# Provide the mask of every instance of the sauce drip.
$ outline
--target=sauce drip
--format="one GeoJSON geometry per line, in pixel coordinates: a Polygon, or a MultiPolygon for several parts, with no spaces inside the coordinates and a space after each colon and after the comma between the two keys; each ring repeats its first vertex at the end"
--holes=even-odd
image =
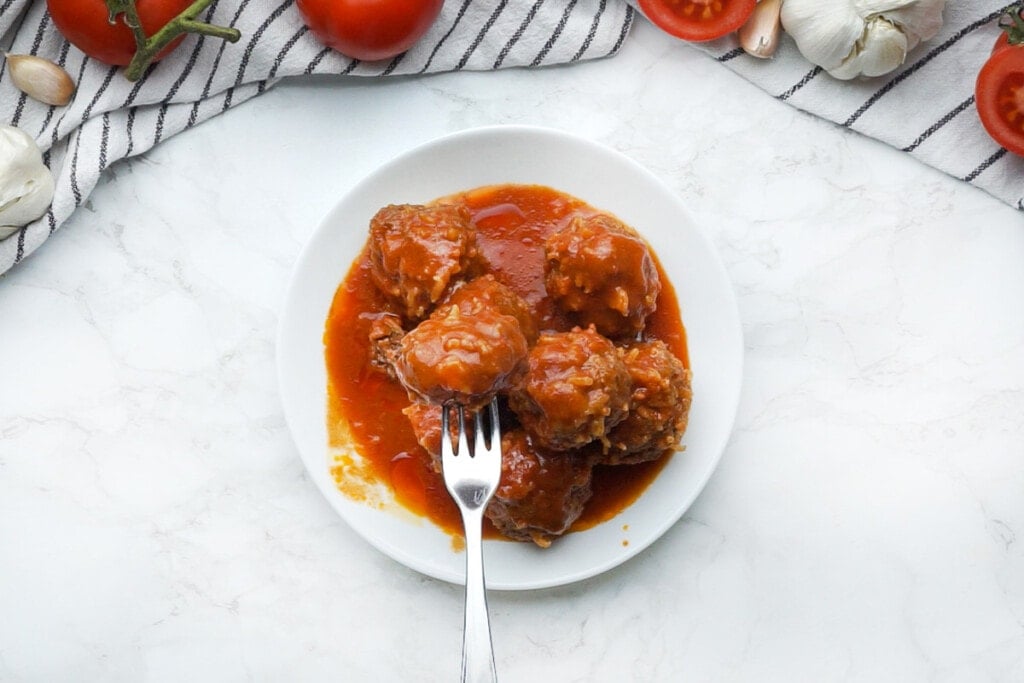
{"type": "MultiPolygon", "coordinates": [[[[362,457],[358,463],[346,454],[337,456],[331,470],[340,491],[358,499],[366,488],[381,483],[392,491],[397,502],[412,513],[427,518],[452,535],[461,534],[461,518],[440,477],[431,467],[430,457],[417,442],[409,422],[401,411],[410,404],[404,388],[370,365],[369,329],[372,321],[391,308],[372,281],[365,247],[335,294],[325,326],[324,340],[328,385],[328,444],[337,450],[353,445],[362,457]]],[[[597,210],[576,198],[547,187],[531,185],[499,185],[474,189],[439,201],[462,201],[470,210],[477,228],[478,245],[495,278],[515,291],[535,309],[541,330],[565,331],[572,327],[547,297],[544,285],[544,241],[548,235],[564,226],[573,216],[595,214],[597,210]]],[[[610,519],[638,498],[673,455],[669,453],[657,460],[636,465],[596,466],[593,473],[593,496],[571,530],[581,530],[610,519]]],[[[656,311],[648,318],[645,337],[663,340],[689,368],[685,333],[674,290],[654,254],[662,286],[656,311]]],[[[485,537],[501,537],[485,519],[485,537]]]]}

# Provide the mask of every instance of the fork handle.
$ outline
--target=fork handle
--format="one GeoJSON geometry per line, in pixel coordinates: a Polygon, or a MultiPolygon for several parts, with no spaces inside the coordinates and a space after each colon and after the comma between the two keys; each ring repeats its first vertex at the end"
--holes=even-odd
{"type": "Polygon", "coordinates": [[[497,680],[493,652],[486,598],[482,551],[482,508],[472,511],[468,510],[464,511],[463,518],[466,543],[466,574],[465,615],[461,681],[465,683],[492,683],[497,680]]]}

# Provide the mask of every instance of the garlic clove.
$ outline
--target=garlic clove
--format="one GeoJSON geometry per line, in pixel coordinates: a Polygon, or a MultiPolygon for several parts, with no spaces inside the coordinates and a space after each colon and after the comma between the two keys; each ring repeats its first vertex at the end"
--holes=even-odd
{"type": "Polygon", "coordinates": [[[784,0],[781,10],[781,20],[784,30],[795,40],[800,51],[808,60],[828,70],[838,68],[849,55],[863,33],[864,23],[850,0],[784,0]]]}
{"type": "Polygon", "coordinates": [[[879,17],[875,17],[867,23],[862,40],[858,42],[850,56],[840,67],[828,71],[836,78],[847,80],[860,76],[872,77],[889,73],[902,65],[905,60],[908,50],[907,36],[891,22],[879,17]]]}
{"type": "Polygon", "coordinates": [[[866,20],[876,16],[881,16],[897,25],[908,37],[908,52],[921,42],[929,40],[935,36],[943,25],[942,13],[947,0],[856,0],[857,9],[866,20]]]}
{"type": "Polygon", "coordinates": [[[43,103],[55,106],[63,106],[69,103],[75,91],[75,85],[69,74],[60,66],[49,60],[33,55],[16,55],[5,53],[7,63],[12,82],[25,94],[43,103]]]}
{"type": "Polygon", "coordinates": [[[760,0],[748,20],[738,31],[738,39],[741,46],[747,54],[759,58],[768,58],[775,54],[778,44],[781,31],[781,12],[782,0],[760,0]]]}
{"type": "Polygon", "coordinates": [[[53,175],[43,162],[41,152],[33,139],[23,131],[10,125],[0,125],[0,239],[16,231],[20,226],[28,224],[42,216],[49,207],[54,195],[54,182],[53,175]]]}

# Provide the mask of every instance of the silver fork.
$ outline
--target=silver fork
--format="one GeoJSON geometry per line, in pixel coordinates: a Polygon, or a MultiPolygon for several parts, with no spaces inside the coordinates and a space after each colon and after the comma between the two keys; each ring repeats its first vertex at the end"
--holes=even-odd
{"type": "Polygon", "coordinates": [[[442,408],[442,469],[446,487],[458,506],[462,517],[466,542],[465,614],[461,680],[465,683],[481,683],[497,681],[486,599],[482,549],[482,533],[483,513],[498,485],[501,473],[501,437],[496,400],[492,400],[487,410],[490,418],[490,438],[486,441],[481,409],[475,415],[473,452],[469,449],[464,407],[457,407],[458,437],[457,450],[452,446],[449,422],[449,413],[452,407],[447,405],[442,408]]]}

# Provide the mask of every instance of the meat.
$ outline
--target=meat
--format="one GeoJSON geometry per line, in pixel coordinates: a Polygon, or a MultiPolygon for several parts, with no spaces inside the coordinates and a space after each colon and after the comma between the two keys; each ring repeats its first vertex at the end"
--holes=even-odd
{"type": "Polygon", "coordinates": [[[510,239],[507,226],[497,233],[491,215],[478,215],[480,233],[463,203],[384,206],[373,219],[361,274],[375,304],[359,314],[361,327],[368,324],[370,366],[383,371],[407,393],[410,403],[403,411],[435,474],[441,474],[441,405],[459,404],[472,413],[499,397],[502,433],[502,476],[497,491],[485,513],[502,536],[546,547],[575,524],[592,496],[593,467],[614,469],[656,459],[679,446],[687,424],[691,400],[690,373],[664,342],[652,338],[665,324],[645,329],[662,290],[653,253],[635,231],[612,216],[589,209],[574,209],[537,225],[520,246],[495,248],[510,239]]]}
{"type": "Polygon", "coordinates": [[[428,318],[406,334],[396,314],[381,314],[372,320],[370,330],[371,363],[402,383],[414,401],[440,404],[452,402],[472,408],[481,407],[519,378],[524,367],[529,342],[523,331],[524,325],[531,339],[536,339],[537,330],[531,309],[517,294],[488,275],[458,287],[428,318]]]}
{"type": "MultiPolygon", "coordinates": [[[[442,410],[441,406],[414,402],[402,411],[408,419],[418,443],[431,456],[431,464],[436,472],[441,473],[441,458],[442,410]]],[[[453,442],[457,435],[457,421],[452,420],[451,429],[453,442]]]]}
{"type": "Polygon", "coordinates": [[[528,348],[517,319],[490,308],[483,308],[474,315],[465,315],[457,305],[446,305],[437,310],[402,338],[394,364],[396,376],[415,400],[437,404],[454,403],[473,409],[486,405],[497,393],[511,386],[521,376],[528,348]]]}
{"type": "Polygon", "coordinates": [[[577,453],[553,453],[535,445],[522,429],[514,429],[502,435],[502,474],[497,490],[485,513],[497,530],[505,536],[516,540],[531,541],[542,547],[548,547],[556,536],[563,534],[581,514],[585,504],[592,494],[591,481],[592,468],[587,458],[577,453]]]}
{"type": "Polygon", "coordinates": [[[577,329],[568,332],[543,334],[528,355],[526,375],[509,393],[509,404],[535,442],[546,448],[561,450],[581,447],[597,439],[606,440],[608,430],[620,422],[627,414],[631,392],[629,374],[615,346],[592,328],[577,329]]]}
{"type": "Polygon", "coordinates": [[[657,459],[667,451],[677,448],[686,429],[692,395],[689,371],[664,343],[658,340],[631,343],[624,348],[623,359],[631,380],[632,391],[628,416],[608,433],[609,447],[599,458],[601,464],[632,464],[657,459]]]}
{"type": "Polygon", "coordinates": [[[614,217],[604,214],[574,217],[564,229],[550,235],[545,243],[545,286],[549,295],[582,326],[593,324],[599,333],[615,339],[636,337],[643,329],[647,318],[656,308],[661,287],[656,265],[646,244],[633,230],[614,217]]]}
{"type": "Polygon", "coordinates": [[[401,341],[405,334],[398,316],[390,313],[382,313],[376,315],[371,321],[369,334],[371,358],[370,362],[372,366],[387,373],[393,379],[397,379],[394,368],[394,364],[398,357],[401,341]]]}
{"type": "Polygon", "coordinates": [[[467,207],[455,204],[426,205],[388,205],[379,210],[370,222],[368,246],[371,275],[376,286],[386,294],[401,315],[412,321],[421,320],[441,300],[453,284],[467,278],[477,266],[480,258],[476,240],[476,233],[467,207]]]}
{"type": "Polygon", "coordinates": [[[445,301],[446,304],[457,305],[465,315],[475,315],[485,308],[516,318],[524,336],[530,345],[536,342],[539,333],[536,321],[529,305],[517,294],[508,287],[498,282],[493,275],[488,274],[472,280],[454,289],[445,301]]]}

